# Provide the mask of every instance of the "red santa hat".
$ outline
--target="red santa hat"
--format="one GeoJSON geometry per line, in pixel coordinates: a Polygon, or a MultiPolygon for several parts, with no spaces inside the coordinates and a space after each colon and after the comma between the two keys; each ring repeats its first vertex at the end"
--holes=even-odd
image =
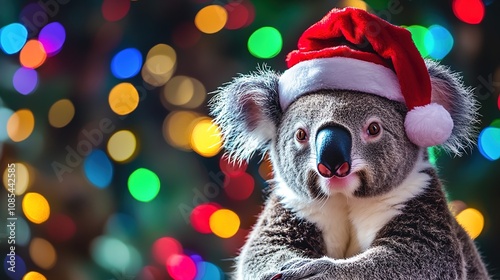
{"type": "Polygon", "coordinates": [[[406,104],[408,111],[405,121],[406,134],[413,143],[423,148],[444,143],[450,137],[453,127],[453,122],[448,111],[439,104],[431,102],[431,81],[424,61],[414,44],[408,30],[391,24],[363,10],[352,8],[332,9],[321,21],[314,24],[303,33],[298,42],[298,49],[289,53],[287,57],[288,68],[281,76],[279,82],[279,93],[280,105],[284,111],[300,95],[322,89],[339,89],[359,91],[373,94],[406,104]]]}

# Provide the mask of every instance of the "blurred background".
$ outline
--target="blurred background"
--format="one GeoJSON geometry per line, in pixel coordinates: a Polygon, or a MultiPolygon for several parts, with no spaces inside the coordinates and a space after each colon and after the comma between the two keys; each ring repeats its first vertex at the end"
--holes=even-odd
{"type": "Polygon", "coordinates": [[[354,6],[368,10],[393,23],[409,29],[422,56],[439,60],[464,76],[464,82],[472,87],[481,105],[481,120],[476,147],[463,157],[453,157],[434,148],[430,151],[444,181],[455,216],[476,241],[492,274],[500,275],[500,160],[500,19],[500,2],[491,0],[416,1],[406,0],[335,1],[257,0],[90,0],[52,0],[26,1],[2,0],[0,7],[0,173],[4,187],[0,188],[0,257],[3,261],[0,279],[149,279],[228,279],[236,255],[261,209],[272,168],[263,156],[240,166],[234,166],[224,158],[217,127],[213,126],[207,109],[210,93],[239,73],[246,73],[265,63],[279,71],[285,70],[285,55],[294,48],[300,34],[334,7],[354,6]]]}

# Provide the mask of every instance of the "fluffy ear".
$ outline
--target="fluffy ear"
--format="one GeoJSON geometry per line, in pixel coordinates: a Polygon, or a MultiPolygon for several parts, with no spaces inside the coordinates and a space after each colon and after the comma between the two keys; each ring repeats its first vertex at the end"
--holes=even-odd
{"type": "Polygon", "coordinates": [[[282,114],[278,98],[278,85],[279,75],[268,67],[262,66],[252,73],[238,76],[232,81],[219,88],[215,93],[209,104],[215,122],[221,129],[224,139],[224,145],[231,160],[248,160],[257,151],[266,151],[269,147],[270,141],[275,137],[277,126],[282,114]]]}
{"type": "Polygon", "coordinates": [[[448,67],[441,65],[437,62],[432,60],[426,60],[426,64],[430,75],[432,88],[432,102],[440,104],[449,112],[453,120],[454,126],[450,138],[441,146],[446,150],[455,154],[461,156],[463,152],[474,146],[477,132],[477,126],[479,122],[478,113],[479,106],[473,95],[473,91],[470,87],[466,87],[463,83],[460,75],[451,71],[448,67]]]}

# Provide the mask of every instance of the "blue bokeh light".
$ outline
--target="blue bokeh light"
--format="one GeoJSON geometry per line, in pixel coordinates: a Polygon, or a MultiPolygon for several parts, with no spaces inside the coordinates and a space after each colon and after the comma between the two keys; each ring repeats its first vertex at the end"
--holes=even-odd
{"type": "Polygon", "coordinates": [[[492,127],[487,127],[481,131],[478,141],[478,146],[479,150],[483,156],[487,159],[492,161],[496,160],[500,158],[500,128],[492,127]]]}
{"type": "Polygon", "coordinates": [[[20,252],[14,252],[14,256],[9,255],[13,252],[7,252],[4,261],[4,269],[5,273],[10,279],[17,280],[21,280],[26,273],[27,272],[26,265],[23,259],[18,255],[16,255],[20,252]],[[12,267],[12,263],[14,266],[13,270],[12,267]]]}
{"type": "Polygon", "coordinates": [[[20,67],[15,73],[12,80],[14,88],[20,93],[24,95],[27,95],[33,92],[36,88],[38,84],[38,75],[36,70],[30,68],[20,67]]]}
{"type": "Polygon", "coordinates": [[[27,40],[28,32],[26,28],[22,24],[18,23],[14,23],[7,25],[0,29],[0,48],[7,54],[14,54],[18,52],[22,49],[25,44],[27,40]]]}
{"type": "Polygon", "coordinates": [[[195,280],[217,280],[224,279],[223,274],[220,268],[217,266],[209,262],[203,261],[199,262],[197,262],[197,270],[198,272],[196,276],[195,280]]]}
{"type": "Polygon", "coordinates": [[[447,29],[439,25],[433,25],[428,28],[429,32],[426,35],[425,44],[431,58],[440,60],[444,58],[451,50],[453,48],[454,42],[453,36],[451,34],[447,29]]]}
{"type": "Polygon", "coordinates": [[[39,39],[48,55],[52,56],[58,53],[61,49],[65,41],[66,37],[66,33],[64,27],[60,23],[56,22],[51,22],[53,23],[48,24],[42,28],[39,35],[39,39]]]}
{"type": "Polygon", "coordinates": [[[94,150],[85,158],[84,165],[84,171],[87,178],[91,183],[100,188],[104,188],[108,186],[112,180],[113,174],[113,166],[111,162],[107,156],[103,151],[99,150],[94,150]]]}
{"type": "Polygon", "coordinates": [[[125,79],[130,78],[138,74],[141,68],[142,64],[142,57],[141,52],[134,48],[128,48],[119,52],[112,58],[111,65],[111,71],[116,78],[121,79],[125,79]]]}

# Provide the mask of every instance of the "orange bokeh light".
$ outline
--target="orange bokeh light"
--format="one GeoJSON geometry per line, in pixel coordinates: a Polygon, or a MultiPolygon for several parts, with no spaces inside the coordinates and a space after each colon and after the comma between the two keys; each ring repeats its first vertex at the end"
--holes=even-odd
{"type": "Polygon", "coordinates": [[[45,61],[47,57],[47,54],[41,42],[33,39],[28,41],[23,48],[20,53],[20,61],[21,65],[25,67],[34,69],[40,67],[45,61]]]}

